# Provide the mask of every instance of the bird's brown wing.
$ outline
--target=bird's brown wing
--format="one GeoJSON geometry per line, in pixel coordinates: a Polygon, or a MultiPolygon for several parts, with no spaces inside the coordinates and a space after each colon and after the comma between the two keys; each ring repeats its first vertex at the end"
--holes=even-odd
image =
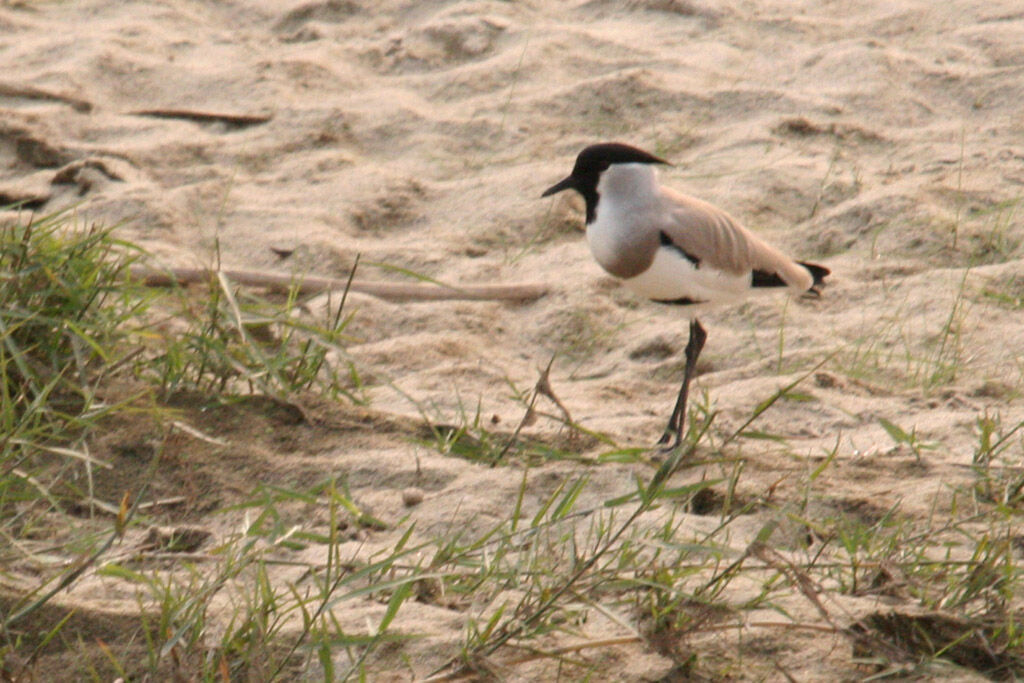
{"type": "Polygon", "coordinates": [[[736,275],[752,272],[755,287],[759,279],[765,283],[774,280],[779,285],[784,285],[801,292],[811,289],[815,282],[809,269],[791,259],[750,232],[724,211],[704,201],[662,187],[665,211],[659,224],[663,244],[668,241],[694,263],[736,275]]]}

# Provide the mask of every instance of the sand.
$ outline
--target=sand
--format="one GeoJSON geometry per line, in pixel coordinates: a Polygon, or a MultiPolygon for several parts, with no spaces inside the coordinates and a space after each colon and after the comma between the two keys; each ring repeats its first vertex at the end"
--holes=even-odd
{"type": "MultiPolygon", "coordinates": [[[[718,411],[715,434],[730,434],[760,402],[824,361],[799,387],[805,399],[777,402],[756,425],[785,441],[742,440],[743,491],[755,496],[835,448],[836,464],[817,493],[839,506],[924,514],[968,475],[978,416],[999,414],[1007,425],[1024,419],[1024,339],[1021,196],[1024,177],[1024,11],[1016,0],[888,1],[674,0],[501,2],[496,0],[239,2],[70,2],[7,1],[0,10],[0,202],[24,201],[41,213],[73,207],[84,220],[110,224],[165,265],[209,265],[218,258],[227,267],[345,277],[358,254],[361,278],[402,280],[392,266],[451,283],[543,282],[550,293],[531,303],[459,302],[399,303],[353,294],[355,341],[346,349],[364,376],[371,411],[400,420],[455,424],[476,413],[509,432],[523,414],[510,386],[526,392],[555,353],[550,384],[577,422],[625,447],[649,447],[662,429],[679,381],[687,324],[677,311],[638,301],[598,269],[583,240],[581,201],[565,195],[541,201],[540,193],[567,173],[577,152],[592,141],[620,140],[651,150],[675,163],[660,173],[664,183],[717,204],[783,250],[833,269],[824,298],[811,302],[766,298],[703,316],[709,335],[695,391],[718,411]],[[922,466],[885,431],[886,419],[932,445],[922,466]]],[[[251,476],[344,471],[359,499],[393,520],[403,516],[398,493],[413,484],[428,491],[413,513],[423,539],[456,523],[477,530],[503,515],[517,491],[522,463],[509,470],[477,466],[388,432],[335,430],[285,449],[238,453],[238,463],[260,461],[251,476]]],[[[430,635],[407,646],[411,671],[396,658],[379,664],[400,678],[424,675],[457,651],[466,615],[421,605],[399,628],[430,635]]],[[[774,677],[773,660],[800,680],[823,679],[849,665],[849,650],[833,638],[816,650],[814,635],[775,634],[789,645],[774,654],[747,653],[774,677]]],[[[630,490],[632,473],[650,476],[652,464],[592,466],[563,461],[537,467],[533,505],[560,480],[588,470],[592,502],[630,490]]],[[[601,674],[611,679],[655,679],[672,669],[672,661],[639,643],[607,648],[601,674]]],[[[541,419],[526,431],[552,440],[566,437],[556,420],[541,419]]],[[[585,440],[574,446],[585,459],[610,450],[609,445],[585,440]]],[[[536,663],[503,671],[511,680],[539,675],[536,663]]],[[[244,433],[211,422],[206,432],[243,441],[244,433]]],[[[615,624],[603,624],[594,637],[615,636],[615,624]]]]}

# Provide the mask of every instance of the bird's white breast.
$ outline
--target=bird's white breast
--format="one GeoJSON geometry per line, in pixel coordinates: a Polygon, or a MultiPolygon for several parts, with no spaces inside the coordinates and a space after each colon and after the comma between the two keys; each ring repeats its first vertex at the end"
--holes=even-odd
{"type": "Polygon", "coordinates": [[[588,244],[595,260],[607,270],[611,269],[616,262],[621,259],[621,251],[632,248],[627,237],[631,224],[628,214],[621,205],[610,199],[602,199],[599,203],[594,221],[587,226],[586,235],[588,244]]]}

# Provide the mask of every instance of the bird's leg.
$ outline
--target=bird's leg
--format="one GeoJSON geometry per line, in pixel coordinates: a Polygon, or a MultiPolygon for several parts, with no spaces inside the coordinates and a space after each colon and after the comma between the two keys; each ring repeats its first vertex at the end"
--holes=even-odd
{"type": "Polygon", "coordinates": [[[685,418],[689,384],[695,372],[697,360],[706,340],[706,331],[695,317],[690,324],[690,333],[688,343],[685,349],[685,356],[686,360],[683,380],[676,403],[664,433],[658,443],[666,451],[670,451],[676,448],[681,442],[685,418]]]}

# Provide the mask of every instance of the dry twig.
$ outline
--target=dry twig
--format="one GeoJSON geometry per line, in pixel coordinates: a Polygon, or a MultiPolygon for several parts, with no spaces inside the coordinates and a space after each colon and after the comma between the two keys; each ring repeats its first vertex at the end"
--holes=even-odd
{"type": "Polygon", "coordinates": [[[348,284],[350,290],[389,300],[424,301],[447,300],[485,300],[532,301],[546,294],[547,286],[537,283],[530,283],[499,285],[441,285],[352,280],[349,286],[348,279],[307,276],[295,276],[287,274],[236,270],[213,271],[202,268],[176,268],[161,270],[141,266],[132,268],[132,276],[148,286],[168,286],[210,282],[211,278],[221,274],[233,283],[285,292],[295,288],[302,295],[312,294],[335,290],[344,290],[348,284]]]}

